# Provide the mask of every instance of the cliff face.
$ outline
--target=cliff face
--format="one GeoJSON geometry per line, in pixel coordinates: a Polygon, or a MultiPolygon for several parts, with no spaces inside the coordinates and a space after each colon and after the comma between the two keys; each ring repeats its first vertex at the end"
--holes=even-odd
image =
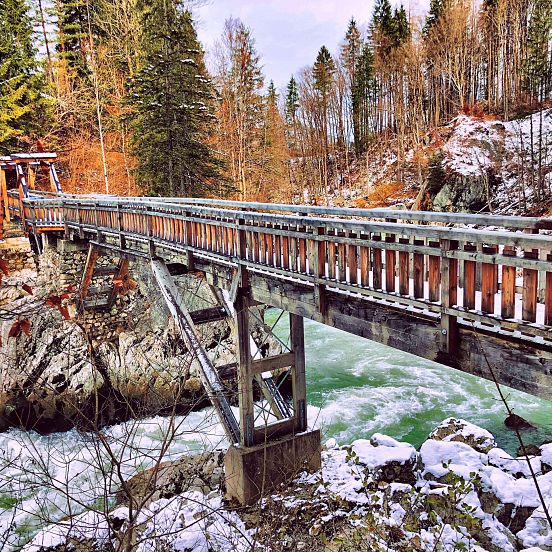
{"type": "MultiPolygon", "coordinates": [[[[89,310],[77,315],[74,303],[75,285],[80,276],[85,257],[82,251],[50,246],[37,260],[37,268],[22,267],[21,258],[33,258],[28,250],[22,250],[9,261],[12,269],[0,285],[0,431],[12,426],[22,426],[44,432],[63,430],[75,426],[86,429],[137,417],[174,411],[182,413],[207,404],[196,366],[167,311],[162,298],[154,284],[147,264],[131,264],[130,273],[137,286],[118,298],[108,312],[89,310]]],[[[230,325],[224,321],[204,324],[198,330],[215,366],[235,362],[235,346],[230,325]]],[[[178,285],[188,299],[191,310],[213,306],[211,292],[205,281],[195,276],[178,276],[178,285]]],[[[114,261],[106,257],[105,264],[114,261]]]]}
{"type": "Polygon", "coordinates": [[[428,174],[418,199],[418,207],[443,211],[486,211],[510,213],[522,213],[528,210],[542,211],[544,205],[542,200],[548,198],[552,175],[552,144],[549,138],[552,131],[552,109],[516,120],[502,121],[470,117],[461,114],[440,132],[444,143],[434,151],[429,167],[428,174]]]}

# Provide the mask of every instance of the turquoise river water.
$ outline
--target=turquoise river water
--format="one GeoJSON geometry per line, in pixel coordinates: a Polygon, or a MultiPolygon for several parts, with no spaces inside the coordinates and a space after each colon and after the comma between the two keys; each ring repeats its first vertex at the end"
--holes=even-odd
{"type": "MultiPolygon", "coordinates": [[[[305,324],[307,392],[309,407],[309,424],[315,421],[321,428],[325,437],[335,437],[339,444],[346,444],[357,438],[365,438],[376,432],[381,432],[417,446],[421,444],[433,427],[449,416],[461,417],[487,429],[495,435],[500,446],[515,455],[518,445],[515,433],[504,425],[505,409],[492,382],[420,358],[306,319],[305,324]]],[[[525,442],[541,444],[543,440],[552,439],[552,402],[503,387],[511,408],[518,414],[536,425],[538,429],[522,432],[525,442]]],[[[280,311],[272,309],[265,314],[266,323],[272,325],[279,319],[274,332],[285,341],[288,337],[289,323],[287,314],[280,317],[280,311]]]]}

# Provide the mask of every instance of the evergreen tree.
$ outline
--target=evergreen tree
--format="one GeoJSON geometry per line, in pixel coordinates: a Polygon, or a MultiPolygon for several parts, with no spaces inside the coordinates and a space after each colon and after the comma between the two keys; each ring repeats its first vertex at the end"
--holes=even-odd
{"type": "Polygon", "coordinates": [[[43,74],[39,70],[33,45],[33,30],[26,0],[1,0],[0,5],[0,151],[4,153],[18,149],[22,137],[36,139],[44,127],[49,109],[49,102],[45,99],[43,74]]]}
{"type": "Polygon", "coordinates": [[[362,49],[362,40],[355,20],[351,17],[345,37],[345,42],[342,47],[341,55],[342,61],[346,71],[351,98],[351,117],[353,129],[353,140],[356,154],[360,153],[360,126],[359,121],[360,113],[361,97],[359,97],[359,90],[357,84],[357,76],[356,72],[358,61],[360,57],[362,49]]]}
{"type": "Polygon", "coordinates": [[[529,24],[527,40],[527,58],[525,66],[525,71],[526,89],[532,99],[542,102],[547,98],[551,91],[552,87],[552,53],[549,49],[549,45],[552,38],[552,6],[549,0],[534,0],[529,24]]]}
{"type": "Polygon", "coordinates": [[[328,117],[330,92],[332,88],[336,69],[334,61],[326,47],[322,46],[319,51],[316,61],[313,67],[314,87],[318,95],[319,107],[321,114],[321,128],[319,129],[323,146],[322,159],[322,172],[321,172],[324,194],[328,189],[328,182],[329,178],[328,169],[329,141],[328,117]]]}
{"type": "Polygon", "coordinates": [[[352,91],[353,108],[353,112],[357,114],[353,120],[354,124],[355,148],[357,155],[363,153],[366,149],[370,131],[370,119],[371,105],[375,97],[376,85],[374,74],[374,61],[372,49],[369,43],[365,43],[362,48],[361,53],[357,62],[355,72],[356,77],[352,91]]]}
{"type": "MultiPolygon", "coordinates": [[[[427,34],[433,25],[438,21],[446,6],[447,0],[430,0],[430,9],[425,21],[423,29],[424,34],[427,34]]],[[[485,4],[492,4],[497,0],[485,0],[485,4]]]]}
{"type": "Polygon", "coordinates": [[[58,39],[57,50],[61,59],[65,60],[70,78],[88,79],[90,75],[90,70],[88,66],[89,40],[89,21],[92,17],[94,6],[94,0],[56,0],[56,13],[58,21],[58,39]]]}
{"type": "Polygon", "coordinates": [[[180,5],[163,0],[145,1],[140,2],[142,32],[140,37],[142,57],[139,70],[132,82],[129,102],[134,111],[131,117],[132,147],[138,161],[136,172],[138,184],[153,194],[168,195],[205,196],[214,191],[220,183],[220,162],[214,155],[208,144],[213,117],[211,106],[214,92],[204,64],[203,53],[200,47],[190,12],[183,9],[180,5]]]}
{"type": "Polygon", "coordinates": [[[278,108],[278,95],[272,80],[268,85],[266,100],[266,110],[264,120],[264,173],[268,176],[261,180],[260,192],[262,196],[272,201],[290,201],[290,184],[287,172],[287,162],[289,158],[284,129],[284,123],[278,108]]]}
{"type": "Polygon", "coordinates": [[[299,107],[299,95],[295,78],[292,75],[289,82],[288,82],[285,101],[285,111],[286,117],[288,124],[295,124],[297,111],[299,107]]]}

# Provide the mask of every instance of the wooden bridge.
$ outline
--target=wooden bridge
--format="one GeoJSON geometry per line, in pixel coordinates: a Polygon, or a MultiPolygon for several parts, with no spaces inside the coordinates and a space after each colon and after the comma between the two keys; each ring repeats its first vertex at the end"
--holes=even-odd
{"type": "Polygon", "coordinates": [[[244,480],[258,484],[259,457],[255,455],[259,445],[275,444],[280,464],[284,457],[302,458],[319,445],[318,434],[307,433],[303,317],[310,318],[332,326],[547,399],[552,396],[552,219],[523,217],[266,204],[204,199],[53,195],[23,188],[26,178],[19,177],[19,188],[5,192],[4,208],[41,247],[41,235],[53,233],[88,245],[89,253],[78,299],[85,307],[97,255],[106,250],[120,257],[119,271],[126,269],[129,257],[149,262],[162,292],[189,345],[201,363],[204,383],[232,442],[230,467],[244,473],[233,495],[246,502],[257,496],[244,480]],[[221,307],[234,313],[239,340],[238,369],[240,416],[236,421],[217,375],[197,338],[194,319],[187,310],[170,274],[175,263],[190,271],[201,271],[221,294],[221,307]],[[249,328],[249,308],[258,304],[269,305],[291,313],[291,350],[270,358],[253,359],[249,328]],[[274,421],[256,426],[254,380],[263,385],[274,415],[274,421]],[[287,368],[292,372],[293,398],[288,403],[273,384],[272,374],[287,368]]]}

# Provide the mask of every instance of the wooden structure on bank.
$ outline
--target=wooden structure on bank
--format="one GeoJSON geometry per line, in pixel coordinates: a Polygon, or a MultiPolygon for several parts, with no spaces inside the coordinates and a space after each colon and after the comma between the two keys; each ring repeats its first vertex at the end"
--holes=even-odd
{"type": "Polygon", "coordinates": [[[175,198],[132,198],[76,196],[43,197],[29,194],[12,210],[30,235],[57,234],[61,239],[77,241],[90,249],[79,295],[80,308],[86,308],[96,259],[103,252],[116,252],[122,261],[111,272],[119,279],[128,273],[128,258],[149,262],[163,295],[186,340],[200,362],[203,382],[229,437],[238,446],[231,449],[227,471],[238,473],[236,486],[229,483],[230,494],[243,502],[251,502],[260,493],[259,473],[266,473],[266,459],[279,469],[269,475],[275,483],[279,474],[297,469],[296,460],[309,460],[312,468],[319,462],[319,434],[305,433],[307,426],[303,321],[306,317],[452,367],[552,400],[552,236],[552,219],[524,217],[334,208],[175,198]],[[224,312],[234,318],[240,351],[237,359],[239,419],[233,415],[217,374],[197,337],[196,325],[224,312]],[[290,313],[290,350],[268,358],[254,358],[249,328],[250,308],[259,304],[272,306],[290,313]],[[220,299],[220,306],[208,314],[189,313],[170,275],[173,266],[204,274],[220,299]],[[289,403],[280,394],[272,376],[289,368],[294,392],[289,403]],[[253,388],[259,384],[274,416],[269,420],[258,416],[253,388]],[[281,469],[287,458],[295,459],[289,470],[281,469]]]}
{"type": "Polygon", "coordinates": [[[0,156],[0,239],[3,239],[4,229],[4,222],[10,223],[12,213],[20,214],[23,199],[34,193],[45,196],[49,194],[61,194],[61,187],[54,164],[57,158],[57,154],[49,152],[38,152],[36,153],[20,153],[7,156],[0,156]],[[46,175],[46,179],[40,178],[46,175]]]}

